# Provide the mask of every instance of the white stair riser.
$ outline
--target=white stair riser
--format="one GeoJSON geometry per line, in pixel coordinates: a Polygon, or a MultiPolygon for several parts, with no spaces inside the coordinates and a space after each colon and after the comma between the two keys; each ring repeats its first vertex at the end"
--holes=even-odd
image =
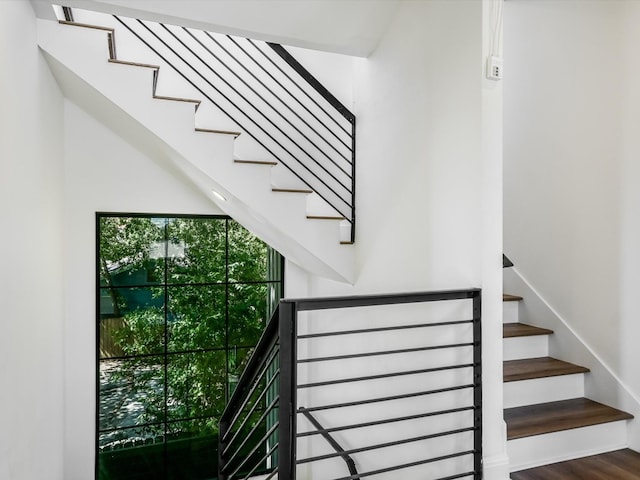
{"type": "Polygon", "coordinates": [[[565,375],[550,377],[508,382],[504,382],[504,408],[510,408],[541,403],[579,398],[584,396],[584,373],[565,375]]]}
{"type": "Polygon", "coordinates": [[[627,430],[626,421],[619,421],[609,423],[516,439],[507,441],[507,449],[510,461],[510,471],[517,471],[585,456],[602,453],[627,447],[627,430]]]}
{"type": "Polygon", "coordinates": [[[504,301],[503,304],[503,323],[519,323],[519,302],[513,301],[504,301]]]}
{"type": "Polygon", "coordinates": [[[503,342],[503,357],[504,361],[531,358],[545,357],[549,355],[548,341],[548,335],[537,335],[535,336],[517,337],[505,338],[503,342]]]}

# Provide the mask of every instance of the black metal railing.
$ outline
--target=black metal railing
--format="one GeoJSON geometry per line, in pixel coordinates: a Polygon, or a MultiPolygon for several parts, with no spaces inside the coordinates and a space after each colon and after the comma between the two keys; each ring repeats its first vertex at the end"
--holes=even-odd
{"type": "Polygon", "coordinates": [[[355,241],[355,116],[334,96],[281,45],[157,23],[114,16],[127,32],[141,42],[162,62],[172,69],[200,95],[209,101],[235,128],[249,136],[263,149],[317,195],[350,225],[350,241],[355,241]]]}
{"type": "Polygon", "coordinates": [[[297,468],[334,460],[345,462],[349,475],[323,473],[321,478],[339,480],[359,479],[410,468],[429,468],[429,479],[482,478],[482,381],[481,350],[481,293],[479,289],[437,292],[290,300],[281,301],[221,417],[219,450],[220,480],[247,479],[259,472],[269,479],[295,480],[297,468]],[[302,441],[312,441],[317,436],[332,447],[332,451],[302,456],[297,444],[302,441]],[[406,304],[417,304],[418,308],[444,307],[415,314],[405,322],[398,318],[399,313],[384,308],[406,308],[406,304]],[[339,347],[355,350],[311,356],[312,351],[322,352],[328,345],[332,351],[339,347]],[[377,314],[367,309],[363,320],[357,320],[359,308],[381,306],[377,314]],[[407,449],[417,445],[405,459],[398,461],[398,449],[407,449]],[[393,386],[409,378],[409,388],[393,386]],[[316,328],[321,325],[338,323],[338,328],[316,328]],[[300,318],[299,313],[312,311],[315,316],[300,318]],[[348,327],[352,316],[356,318],[357,328],[348,327]],[[298,399],[303,392],[306,406],[298,405],[298,399]],[[319,365],[332,365],[327,370],[314,369],[319,365]],[[360,386],[381,381],[376,388],[360,386]],[[322,311],[338,316],[327,320],[322,311]],[[368,407],[373,416],[361,417],[368,407]],[[397,345],[408,339],[413,346],[397,345]],[[299,428],[299,415],[307,427],[299,428]],[[363,363],[357,366],[351,364],[362,359],[363,363]],[[315,342],[328,341],[323,347],[315,342]],[[307,351],[301,359],[299,350],[307,351]],[[311,372],[303,369],[314,366],[311,372]]]}

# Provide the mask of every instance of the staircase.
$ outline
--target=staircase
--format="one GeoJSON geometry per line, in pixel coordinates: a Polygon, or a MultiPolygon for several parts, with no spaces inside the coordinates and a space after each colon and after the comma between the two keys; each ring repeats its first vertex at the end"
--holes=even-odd
{"type": "MultiPolygon", "coordinates": [[[[101,23],[90,23],[76,16],[75,22],[38,20],[38,43],[65,95],[134,145],[149,153],[158,164],[189,182],[215,205],[272,246],[287,258],[313,273],[344,282],[352,282],[354,278],[354,242],[355,209],[351,198],[347,207],[335,208],[349,193],[333,193],[330,177],[339,177],[340,185],[352,183],[354,172],[348,173],[348,167],[317,167],[318,159],[304,160],[314,165],[307,166],[299,159],[320,142],[305,130],[303,140],[293,139],[299,150],[284,144],[283,135],[288,139],[294,135],[281,123],[262,128],[267,140],[224,116],[230,107],[200,84],[183,85],[167,78],[174,68],[167,65],[166,56],[156,52],[157,47],[124,48],[115,40],[132,37],[130,26],[137,22],[128,18],[129,25],[113,16],[91,13],[90,19],[99,18],[101,23]],[[116,53],[122,52],[133,57],[122,59],[116,53]]],[[[289,128],[293,131],[303,131],[304,127],[296,119],[289,128]]],[[[218,91],[220,97],[228,98],[229,93],[218,91]]],[[[243,112],[246,107],[237,103],[237,110],[243,112]]],[[[303,107],[311,109],[309,100],[305,100],[303,107]]],[[[167,28],[156,24],[159,31],[167,28]]],[[[335,154],[322,152],[327,157],[335,154]]]]}
{"type": "Polygon", "coordinates": [[[588,368],[549,357],[549,338],[554,331],[518,322],[519,304],[525,299],[511,295],[504,295],[504,323],[503,327],[504,347],[504,416],[507,427],[507,446],[512,480],[561,479],[640,479],[640,454],[627,449],[627,421],[634,417],[630,414],[585,398],[584,376],[589,374],[588,368]]]}

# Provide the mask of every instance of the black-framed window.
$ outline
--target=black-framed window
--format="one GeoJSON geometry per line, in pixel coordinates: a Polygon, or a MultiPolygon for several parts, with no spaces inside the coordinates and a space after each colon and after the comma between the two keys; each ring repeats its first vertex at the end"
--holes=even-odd
{"type": "Polygon", "coordinates": [[[96,215],[97,235],[97,400],[96,479],[104,480],[214,479],[217,473],[217,437],[218,419],[252,349],[257,342],[283,290],[283,261],[280,255],[229,217],[113,214],[101,213],[96,215]]]}

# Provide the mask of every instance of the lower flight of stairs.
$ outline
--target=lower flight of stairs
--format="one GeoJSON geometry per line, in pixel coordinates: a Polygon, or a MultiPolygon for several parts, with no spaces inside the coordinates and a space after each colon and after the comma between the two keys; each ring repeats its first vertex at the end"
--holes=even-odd
{"type": "Polygon", "coordinates": [[[518,310],[522,297],[504,295],[504,416],[507,427],[507,446],[510,462],[511,479],[515,480],[592,479],[640,479],[640,454],[627,449],[627,422],[634,416],[622,411],[585,398],[584,377],[590,369],[550,357],[548,340],[553,331],[518,322],[518,310]]]}

